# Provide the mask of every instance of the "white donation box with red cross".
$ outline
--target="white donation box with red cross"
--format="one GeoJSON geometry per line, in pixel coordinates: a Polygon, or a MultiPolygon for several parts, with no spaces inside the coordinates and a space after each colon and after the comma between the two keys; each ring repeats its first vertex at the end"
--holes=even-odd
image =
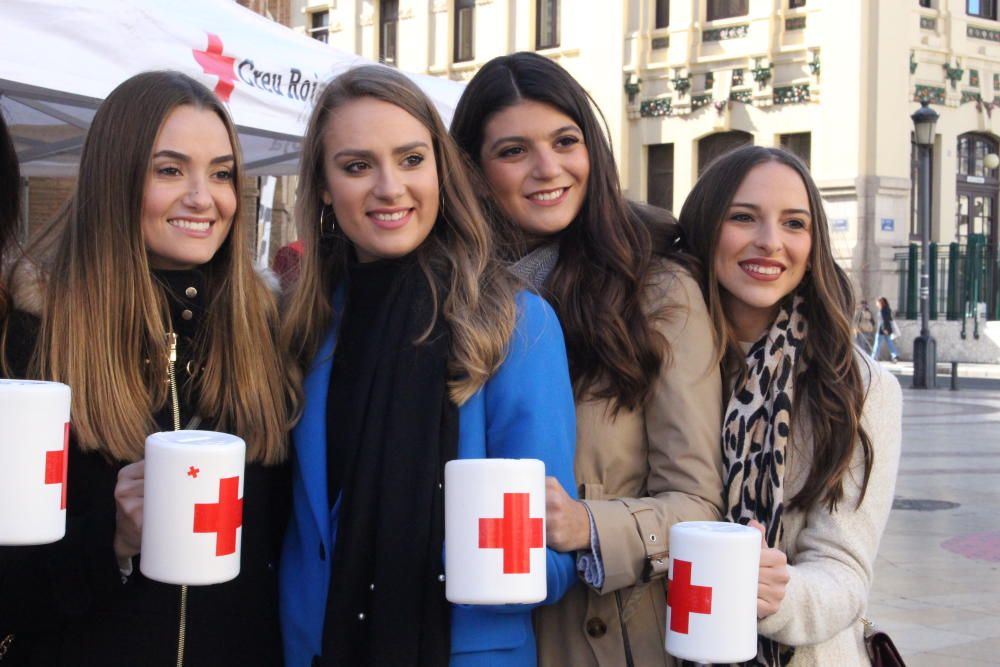
{"type": "Polygon", "coordinates": [[[193,585],[215,584],[231,580],[239,574],[243,517],[243,503],[245,444],[239,437],[219,432],[189,430],[156,433],[147,437],[145,449],[145,479],[143,524],[139,570],[148,578],[165,583],[193,585]]]}
{"type": "Polygon", "coordinates": [[[700,521],[679,523],[671,526],[669,542],[670,559],[668,581],[666,651],[677,658],[704,663],[734,663],[751,659],[757,654],[757,624],[756,607],[761,534],[755,529],[733,523],[700,521]]]}
{"type": "Polygon", "coordinates": [[[532,459],[466,459],[447,462],[445,468],[445,551],[446,599],[457,604],[507,604],[540,602],[546,597],[545,500],[545,470],[543,461],[532,459]]]}
{"type": "Polygon", "coordinates": [[[0,545],[24,545],[52,543],[65,535],[68,449],[71,392],[68,386],[60,383],[19,380],[0,380],[0,545]]]}

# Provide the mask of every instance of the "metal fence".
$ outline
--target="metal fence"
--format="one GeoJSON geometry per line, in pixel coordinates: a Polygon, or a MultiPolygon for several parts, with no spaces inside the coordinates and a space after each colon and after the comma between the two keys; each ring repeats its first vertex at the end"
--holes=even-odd
{"type": "MultiPolygon", "coordinates": [[[[967,323],[971,321],[978,337],[978,321],[1000,319],[1000,261],[996,245],[987,245],[984,235],[970,235],[968,244],[951,243],[947,245],[930,244],[930,292],[929,311],[930,319],[944,319],[963,322],[963,334],[967,323]]],[[[896,253],[898,284],[897,313],[900,318],[919,319],[919,288],[921,260],[919,243],[910,245],[896,253]]]]}

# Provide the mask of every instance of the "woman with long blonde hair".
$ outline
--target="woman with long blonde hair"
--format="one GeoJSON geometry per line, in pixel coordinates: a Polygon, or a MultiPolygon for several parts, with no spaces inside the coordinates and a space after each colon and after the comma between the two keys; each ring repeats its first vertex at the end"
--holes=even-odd
{"type": "MultiPolygon", "coordinates": [[[[532,665],[535,653],[530,607],[454,607],[445,600],[443,566],[443,467],[452,458],[538,458],[550,473],[572,488],[573,404],[561,332],[554,313],[537,295],[516,292],[512,279],[492,256],[491,236],[464,163],[428,98],[405,75],[384,66],[354,68],[332,81],[320,95],[310,121],[302,157],[297,210],[304,250],[300,274],[286,314],[284,337],[304,379],[299,422],[293,432],[293,514],[281,561],[281,605],[286,663],[291,666],[326,665],[351,666],[532,665]]],[[[551,550],[547,553],[548,604],[560,598],[572,580],[572,560],[551,550]]]]}
{"type": "Polygon", "coordinates": [[[0,631],[15,634],[12,652],[34,665],[276,665],[281,659],[277,606],[277,552],[285,518],[282,462],[286,457],[287,385],[277,348],[277,312],[274,298],[254,271],[240,208],[240,154],[235,129],[224,107],[205,86],[177,72],[149,72],[132,77],[114,89],[96,112],[83,149],[75,193],[47,238],[49,245],[29,254],[40,259],[40,321],[29,376],[68,383],[73,390],[66,538],[54,545],[25,551],[5,566],[0,631]],[[152,432],[182,428],[212,429],[237,434],[247,442],[247,465],[244,481],[241,572],[232,582],[186,590],[146,579],[138,569],[142,517],[144,440],[152,432]]]}

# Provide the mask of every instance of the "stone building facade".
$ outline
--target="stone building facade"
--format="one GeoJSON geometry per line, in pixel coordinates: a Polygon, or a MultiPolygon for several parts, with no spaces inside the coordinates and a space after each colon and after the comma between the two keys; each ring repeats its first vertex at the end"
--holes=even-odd
{"type": "Polygon", "coordinates": [[[914,210],[914,166],[910,115],[925,97],[940,114],[933,161],[932,236],[937,242],[966,241],[970,233],[982,234],[996,248],[998,171],[984,168],[983,156],[998,150],[1000,94],[1000,27],[995,0],[469,0],[290,0],[291,26],[332,46],[408,70],[465,80],[491,57],[518,50],[536,50],[565,66],[595,98],[607,121],[627,196],[679,210],[700,169],[721,152],[745,142],[788,148],[807,160],[826,202],[836,254],[864,296],[898,292],[898,258],[920,233],[914,210]]]}

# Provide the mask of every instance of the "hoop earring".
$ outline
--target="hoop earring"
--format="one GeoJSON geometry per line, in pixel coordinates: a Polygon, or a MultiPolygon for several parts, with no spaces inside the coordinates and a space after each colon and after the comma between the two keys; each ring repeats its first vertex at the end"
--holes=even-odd
{"type": "Polygon", "coordinates": [[[325,235],[332,234],[335,228],[335,217],[333,217],[332,205],[325,205],[320,209],[319,222],[319,237],[323,238],[325,235]],[[328,233],[324,228],[325,220],[328,210],[332,219],[329,226],[330,228],[328,233]]]}

